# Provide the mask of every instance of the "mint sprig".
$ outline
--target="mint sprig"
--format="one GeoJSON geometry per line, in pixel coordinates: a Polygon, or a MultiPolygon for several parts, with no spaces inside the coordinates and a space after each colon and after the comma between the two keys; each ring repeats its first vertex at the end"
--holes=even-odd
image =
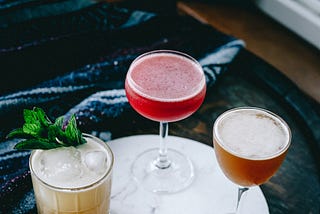
{"type": "Polygon", "coordinates": [[[32,110],[26,109],[24,111],[24,120],[25,122],[23,126],[10,132],[7,136],[8,139],[17,138],[25,139],[15,145],[14,149],[44,149],[44,150],[57,148],[60,147],[64,147],[75,146],[86,143],[86,141],[83,137],[81,132],[77,126],[76,119],[73,114],[65,127],[64,124],[64,117],[62,116],[57,118],[53,124],[41,108],[36,107],[32,110]]]}

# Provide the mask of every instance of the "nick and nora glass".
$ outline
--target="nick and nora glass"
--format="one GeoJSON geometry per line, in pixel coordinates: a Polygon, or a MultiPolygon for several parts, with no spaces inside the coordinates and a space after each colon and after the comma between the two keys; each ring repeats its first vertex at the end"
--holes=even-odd
{"type": "Polygon", "coordinates": [[[237,210],[242,193],[250,189],[250,187],[262,184],[269,180],[277,171],[284,159],[289,147],[291,140],[291,132],[289,127],[283,119],[271,112],[260,108],[247,107],[237,108],[227,111],[218,117],[214,124],[213,133],[213,140],[215,153],[220,167],[227,178],[239,186],[238,193],[238,197],[237,210]]]}
{"type": "Polygon", "coordinates": [[[194,175],[193,167],[191,162],[185,155],[178,151],[171,149],[167,149],[168,123],[178,121],[188,117],[198,109],[204,100],[206,89],[205,77],[201,66],[196,60],[186,54],[177,51],[167,50],[158,50],[146,53],[136,58],[129,68],[126,78],[125,86],[126,94],[130,104],[138,113],[147,118],[154,121],[160,122],[160,144],[159,148],[148,150],[139,155],[134,162],[132,166],[132,172],[134,177],[147,189],[154,192],[176,192],[188,186],[191,182],[194,175]]]}
{"type": "Polygon", "coordinates": [[[33,186],[35,194],[38,212],[40,214],[60,214],[64,213],[101,214],[109,214],[112,171],[114,159],[113,154],[109,147],[99,139],[90,135],[84,134],[87,143],[81,145],[76,147],[65,147],[49,150],[36,150],[32,152],[29,163],[30,167],[33,186]]]}

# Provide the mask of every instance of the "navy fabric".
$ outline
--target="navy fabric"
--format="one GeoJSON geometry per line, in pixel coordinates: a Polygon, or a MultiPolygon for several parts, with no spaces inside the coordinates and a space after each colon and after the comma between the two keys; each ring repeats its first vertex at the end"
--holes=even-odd
{"type": "Polygon", "coordinates": [[[36,18],[28,21],[13,24],[0,28],[0,64],[1,70],[9,75],[0,81],[0,118],[1,122],[0,167],[0,213],[35,213],[36,209],[28,165],[29,151],[16,151],[12,149],[17,140],[6,140],[5,137],[8,132],[22,124],[22,112],[24,108],[41,107],[47,112],[50,118],[54,119],[61,115],[69,116],[75,114],[81,130],[88,133],[105,132],[104,140],[111,136],[114,128],[110,125],[110,121],[119,120],[132,110],[125,95],[124,86],[125,75],[131,62],[139,55],[145,52],[158,49],[171,49],[184,52],[196,58],[202,66],[206,76],[208,88],[212,87],[220,75],[228,70],[228,66],[244,45],[243,41],[217,31],[210,26],[202,24],[191,18],[174,15],[166,15],[114,7],[103,2],[86,8],[68,13],[42,18],[36,18]],[[24,29],[29,29],[26,33],[22,33],[24,29]]]}

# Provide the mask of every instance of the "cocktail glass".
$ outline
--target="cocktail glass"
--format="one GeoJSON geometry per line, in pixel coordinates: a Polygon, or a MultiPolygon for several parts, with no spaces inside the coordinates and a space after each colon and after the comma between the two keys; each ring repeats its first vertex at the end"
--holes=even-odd
{"type": "Polygon", "coordinates": [[[49,150],[34,150],[31,155],[29,163],[30,167],[33,186],[36,199],[37,209],[39,214],[81,213],[86,214],[109,214],[112,171],[114,159],[113,154],[109,147],[99,139],[93,136],[86,134],[82,134],[88,143],[75,147],[65,147],[49,150]]]}
{"type": "Polygon", "coordinates": [[[151,149],[144,152],[137,157],[131,168],[134,178],[141,183],[143,187],[152,192],[171,193],[179,191],[187,187],[192,181],[194,174],[193,166],[189,158],[177,150],[167,149],[168,123],[178,121],[188,117],[196,111],[202,103],[205,97],[206,88],[205,77],[201,66],[196,60],[187,54],[171,50],[156,50],[141,55],[134,60],[129,69],[126,78],[125,86],[126,94],[130,104],[138,113],[147,118],[154,121],[160,122],[160,144],[159,148],[151,149]]]}
{"type": "Polygon", "coordinates": [[[285,157],[291,142],[291,132],[289,127],[285,121],[277,115],[267,110],[254,107],[243,107],[229,110],[220,115],[214,123],[213,132],[213,138],[214,148],[218,163],[226,177],[238,186],[238,197],[235,214],[240,211],[238,208],[242,194],[250,189],[250,187],[261,185],[269,180],[276,172],[282,163],[285,157]]]}

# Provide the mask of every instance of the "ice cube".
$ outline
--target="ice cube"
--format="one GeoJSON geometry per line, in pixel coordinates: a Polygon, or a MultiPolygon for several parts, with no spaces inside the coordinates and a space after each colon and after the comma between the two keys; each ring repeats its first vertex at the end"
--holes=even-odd
{"type": "Polygon", "coordinates": [[[61,181],[68,180],[72,179],[72,178],[81,176],[82,172],[81,165],[82,160],[81,159],[81,153],[76,148],[72,147],[64,147],[56,149],[44,151],[41,155],[40,160],[40,171],[43,175],[45,177],[61,181]]]}
{"type": "Polygon", "coordinates": [[[84,162],[86,166],[89,170],[94,172],[98,174],[102,174],[106,171],[107,167],[107,155],[105,152],[99,151],[92,151],[87,153],[86,152],[84,162]]]}

